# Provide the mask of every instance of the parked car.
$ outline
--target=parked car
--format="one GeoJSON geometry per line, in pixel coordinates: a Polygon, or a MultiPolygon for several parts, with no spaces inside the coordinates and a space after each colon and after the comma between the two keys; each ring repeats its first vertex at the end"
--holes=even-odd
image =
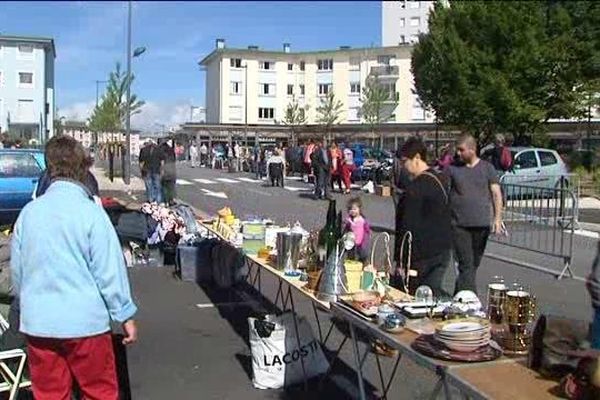
{"type": "Polygon", "coordinates": [[[32,198],[33,193],[40,177],[45,168],[45,160],[43,151],[39,150],[23,149],[0,149],[0,225],[6,225],[14,223],[20,211],[32,198]]]}
{"type": "Polygon", "coordinates": [[[529,187],[550,189],[549,194],[553,189],[568,188],[571,183],[566,165],[558,153],[554,150],[542,148],[514,147],[510,148],[513,164],[510,170],[503,174],[502,179],[503,183],[527,186],[529,187]]]}

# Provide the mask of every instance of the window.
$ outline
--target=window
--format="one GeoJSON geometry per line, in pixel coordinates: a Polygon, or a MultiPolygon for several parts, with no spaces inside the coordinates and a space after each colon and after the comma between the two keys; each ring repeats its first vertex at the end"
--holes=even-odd
{"type": "Polygon", "coordinates": [[[402,44],[406,44],[406,39],[405,35],[400,35],[400,42],[398,43],[402,44]]]}
{"type": "Polygon", "coordinates": [[[4,72],[0,71],[0,87],[4,86],[3,85],[3,73],[4,72]]]}
{"type": "Polygon", "coordinates": [[[515,163],[515,167],[521,169],[536,168],[538,167],[537,160],[535,155],[535,151],[525,151],[517,156],[515,163]]]}
{"type": "Polygon", "coordinates": [[[318,70],[333,70],[333,60],[331,59],[323,59],[321,60],[317,60],[317,64],[318,70]]]}
{"type": "Polygon", "coordinates": [[[416,43],[420,40],[419,39],[418,35],[411,35],[410,40],[411,43],[416,43]]]}
{"type": "Polygon", "coordinates": [[[287,94],[289,95],[293,95],[293,85],[289,84],[287,86],[287,94]]]}
{"type": "Polygon", "coordinates": [[[19,122],[30,123],[36,122],[33,104],[34,104],[33,100],[29,99],[20,99],[17,103],[17,118],[19,122]]]}
{"type": "Polygon", "coordinates": [[[400,18],[399,23],[399,27],[404,28],[405,26],[405,18],[400,18]]]}
{"type": "Polygon", "coordinates": [[[416,27],[420,26],[420,17],[411,17],[410,22],[410,26],[412,27],[416,27]]]}
{"type": "Polygon", "coordinates": [[[321,95],[326,95],[330,92],[332,84],[319,84],[318,87],[318,94],[321,95]]]}
{"type": "Polygon", "coordinates": [[[261,61],[259,64],[259,68],[262,70],[273,70],[274,68],[274,63],[269,61],[261,61]]]}
{"type": "Polygon", "coordinates": [[[538,153],[542,167],[546,166],[550,166],[558,163],[558,161],[554,154],[552,152],[544,151],[538,151],[538,153]]]}
{"type": "Polygon", "coordinates": [[[34,157],[28,154],[2,154],[0,157],[0,177],[5,178],[10,178],[25,177],[29,178],[34,177],[38,177],[41,175],[42,171],[40,167],[34,158],[34,157]]]}
{"type": "Polygon", "coordinates": [[[350,93],[353,94],[359,94],[360,92],[360,84],[359,82],[355,82],[350,84],[350,93]]]}
{"type": "Polygon", "coordinates": [[[305,108],[301,108],[303,107],[299,108],[299,116],[302,121],[305,117],[305,108]]]}
{"type": "Polygon", "coordinates": [[[234,95],[241,94],[241,92],[242,82],[235,81],[231,81],[231,94],[234,95]]]}
{"type": "Polygon", "coordinates": [[[231,68],[242,68],[242,60],[238,58],[233,58],[231,59],[230,60],[230,64],[231,68]]]}
{"type": "Polygon", "coordinates": [[[274,96],[275,94],[275,85],[273,84],[272,84],[263,83],[259,84],[259,94],[262,95],[274,96]]]}
{"type": "Polygon", "coordinates": [[[300,64],[300,69],[301,71],[305,71],[305,61],[301,61],[300,64]]]}
{"type": "Polygon", "coordinates": [[[274,117],[274,108],[262,108],[262,107],[258,109],[258,118],[261,119],[273,119],[274,117]]]}
{"type": "Polygon", "coordinates": [[[348,120],[351,121],[360,121],[360,107],[350,107],[349,109],[348,116],[348,120]]]}
{"type": "Polygon", "coordinates": [[[17,51],[18,58],[23,59],[33,59],[33,46],[31,45],[18,45],[18,53],[17,51]]]}
{"type": "Polygon", "coordinates": [[[349,61],[350,68],[353,69],[358,69],[360,66],[360,58],[358,57],[351,57],[349,61]]]}
{"type": "Polygon", "coordinates": [[[420,7],[420,2],[418,1],[409,1],[408,3],[410,4],[410,8],[415,9],[416,9],[420,7]]]}
{"type": "Polygon", "coordinates": [[[300,90],[300,95],[303,96],[305,95],[305,86],[304,84],[300,84],[299,86],[300,90]]]}
{"type": "Polygon", "coordinates": [[[243,114],[242,111],[242,106],[229,106],[229,117],[230,121],[242,121],[243,114]]]}
{"type": "Polygon", "coordinates": [[[33,73],[31,72],[20,72],[18,73],[19,79],[19,87],[33,87],[33,73]]]}
{"type": "Polygon", "coordinates": [[[289,63],[288,64],[288,71],[293,71],[293,64],[289,63]]]}
{"type": "Polygon", "coordinates": [[[377,58],[378,64],[383,65],[389,65],[393,57],[394,56],[386,55],[378,55],[377,58]]]}

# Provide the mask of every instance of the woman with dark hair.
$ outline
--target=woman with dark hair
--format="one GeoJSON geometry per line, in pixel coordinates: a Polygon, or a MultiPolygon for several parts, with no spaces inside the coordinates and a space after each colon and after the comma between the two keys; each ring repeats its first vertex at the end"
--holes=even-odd
{"type": "Polygon", "coordinates": [[[14,293],[20,304],[20,330],[26,337],[30,372],[33,394],[36,399],[62,399],[71,398],[72,383],[75,378],[85,398],[116,400],[119,395],[110,321],[121,323],[125,334],[124,345],[137,341],[137,329],[133,317],[137,310],[131,296],[127,272],[119,240],[106,212],[94,203],[87,188],[83,184],[89,171],[89,159],[80,143],[68,136],[55,136],[46,144],[46,160],[51,183],[44,195],[27,204],[16,221],[11,246],[11,272],[14,293]]]}

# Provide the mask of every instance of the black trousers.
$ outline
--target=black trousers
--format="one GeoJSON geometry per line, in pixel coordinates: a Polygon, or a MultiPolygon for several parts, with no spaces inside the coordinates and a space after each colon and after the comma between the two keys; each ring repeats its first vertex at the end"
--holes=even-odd
{"type": "Polygon", "coordinates": [[[411,268],[417,271],[417,276],[410,279],[409,284],[409,290],[410,294],[414,295],[417,288],[422,285],[429,286],[432,290],[434,297],[444,297],[449,295],[443,288],[444,277],[450,261],[450,251],[448,251],[444,254],[435,258],[435,260],[431,260],[424,262],[414,262],[411,268]]]}
{"type": "Polygon", "coordinates": [[[476,280],[476,272],[480,265],[486,246],[490,231],[490,227],[465,227],[453,226],[453,232],[454,250],[458,264],[459,274],[456,283],[455,290],[455,294],[462,290],[470,290],[477,293],[476,280]]]}
{"type": "Polygon", "coordinates": [[[331,174],[329,171],[322,169],[315,169],[316,174],[315,197],[320,198],[324,198],[322,197],[329,198],[330,196],[330,190],[331,174]]]}

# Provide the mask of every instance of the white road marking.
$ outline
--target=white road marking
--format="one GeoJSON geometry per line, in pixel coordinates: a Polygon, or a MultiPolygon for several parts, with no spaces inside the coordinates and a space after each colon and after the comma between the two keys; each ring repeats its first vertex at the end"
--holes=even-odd
{"type": "Polygon", "coordinates": [[[216,180],[221,182],[228,183],[238,183],[238,181],[236,180],[231,179],[227,178],[217,178],[216,180]]]}
{"type": "Polygon", "coordinates": [[[240,181],[242,181],[252,183],[259,183],[262,181],[249,178],[241,177],[237,179],[240,181]]]}
{"type": "Polygon", "coordinates": [[[207,189],[201,189],[205,195],[219,198],[226,199],[229,197],[223,192],[214,192],[207,189]]]}
{"type": "Polygon", "coordinates": [[[244,301],[231,302],[213,303],[202,303],[196,304],[196,307],[202,309],[217,308],[215,307],[233,306],[247,304],[251,304],[256,303],[256,301],[251,299],[250,300],[244,301]]]}
{"type": "Polygon", "coordinates": [[[302,177],[292,176],[290,176],[285,178],[287,180],[292,180],[301,181],[302,179],[302,177]]]}
{"type": "Polygon", "coordinates": [[[208,179],[196,178],[198,179],[193,179],[195,182],[203,184],[216,184],[217,182],[212,181],[208,179]]]}
{"type": "Polygon", "coordinates": [[[297,192],[300,191],[311,191],[314,189],[310,188],[305,188],[295,187],[285,186],[284,188],[289,191],[297,192]]]}
{"type": "Polygon", "coordinates": [[[193,185],[193,183],[184,179],[177,179],[176,182],[176,184],[181,185],[193,185]]]}

